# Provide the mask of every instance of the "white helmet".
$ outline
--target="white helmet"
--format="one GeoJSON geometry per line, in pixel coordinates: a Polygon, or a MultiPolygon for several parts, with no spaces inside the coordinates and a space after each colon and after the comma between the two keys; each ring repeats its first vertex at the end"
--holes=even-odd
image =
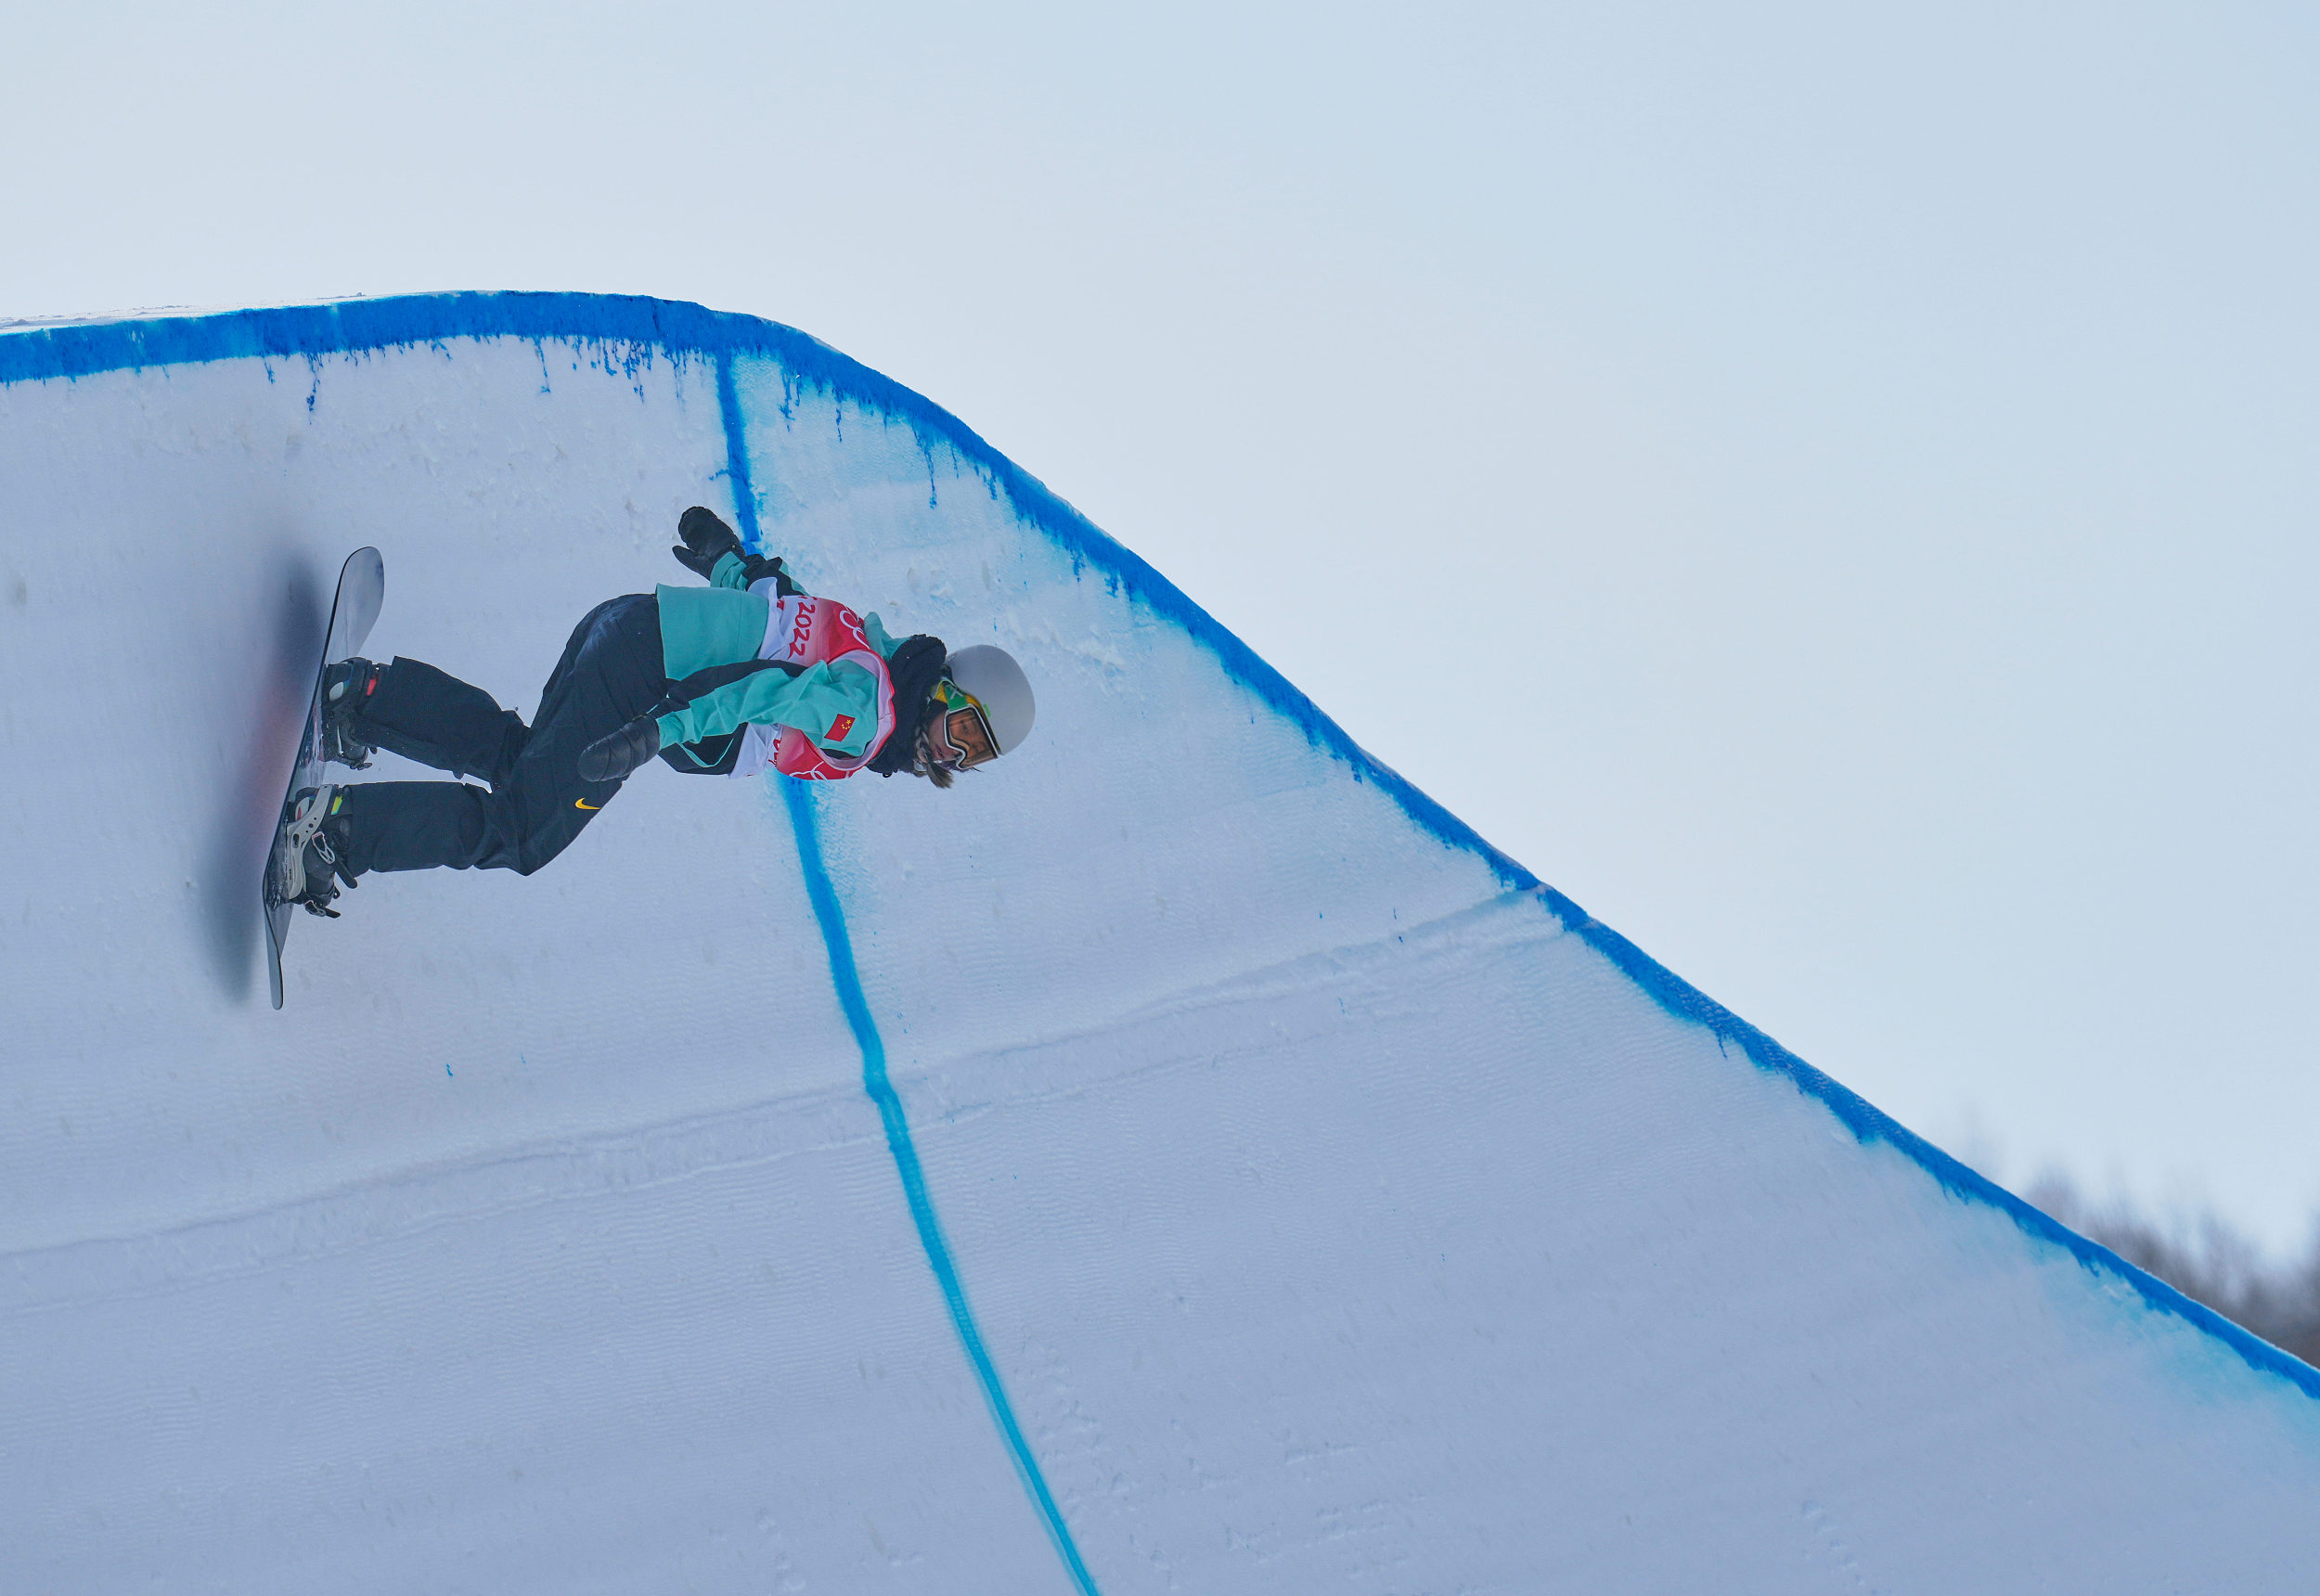
{"type": "Polygon", "coordinates": [[[1012,752],[1031,733],[1037,710],[1031,685],[1018,663],[1004,650],[990,645],[974,645],[949,653],[946,673],[958,689],[974,698],[981,705],[998,753],[1012,752]]]}

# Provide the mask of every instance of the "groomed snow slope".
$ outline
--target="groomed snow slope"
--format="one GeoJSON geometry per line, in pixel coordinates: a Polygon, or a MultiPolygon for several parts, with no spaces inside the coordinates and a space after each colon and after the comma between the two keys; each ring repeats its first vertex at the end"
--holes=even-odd
{"type": "Polygon", "coordinates": [[[442,296],[0,334],[0,1588],[11,1591],[1770,1591],[2290,1590],[2320,1558],[2320,1378],[2022,1207],[1695,994],[1365,756],[1239,642],[946,413],[793,331],[679,304],[567,296],[442,296]],[[436,662],[528,711],[574,621],[603,597],[687,579],[664,551],[678,509],[716,505],[808,581],[909,629],[1015,650],[1040,687],[1035,741],[947,795],[912,780],[699,782],[651,766],[544,873],[372,877],[338,922],[294,926],[284,1012],[265,1006],[252,890],[330,580],[357,544],[385,551],[388,598],[369,651],[436,662]]]}

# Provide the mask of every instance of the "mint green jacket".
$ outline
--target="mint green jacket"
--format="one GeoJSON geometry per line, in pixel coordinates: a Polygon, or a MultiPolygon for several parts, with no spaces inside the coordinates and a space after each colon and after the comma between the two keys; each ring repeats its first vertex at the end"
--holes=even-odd
{"type": "MultiPolygon", "coordinates": [[[[815,664],[794,677],[780,668],[757,671],[709,692],[658,720],[663,748],[719,737],[750,724],[797,727],[831,753],[851,758],[862,755],[878,728],[877,678],[871,671],[841,661],[815,664]],[[826,735],[842,715],[853,718],[847,736],[833,740],[826,735]]],[[[748,590],[741,559],[728,553],[714,569],[709,588],[657,586],[665,675],[673,683],[710,667],[757,659],[767,631],[772,597],[770,581],[762,592],[748,590]]],[[[883,657],[891,658],[896,645],[875,614],[865,614],[862,630],[883,657]]]]}

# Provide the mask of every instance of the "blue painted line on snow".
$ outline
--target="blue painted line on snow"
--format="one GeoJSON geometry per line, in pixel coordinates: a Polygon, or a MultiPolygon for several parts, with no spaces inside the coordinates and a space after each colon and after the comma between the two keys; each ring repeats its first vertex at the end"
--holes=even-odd
{"type": "Polygon", "coordinates": [[[748,457],[744,427],[734,375],[732,351],[721,351],[715,355],[716,384],[722,422],[727,444],[727,473],[731,486],[740,533],[747,548],[755,553],[761,547],[756,498],[748,457]]]}
{"type": "MultiPolygon", "coordinates": [[[[2284,1378],[2307,1396],[2320,1399],[2320,1372],[2061,1224],[1928,1143],[1682,980],[1482,838],[1471,827],[1362,749],[1270,665],[1131,550],[1118,544],[941,406],[791,327],[689,303],[626,296],[547,293],[448,293],[137,321],[32,328],[0,333],[0,383],[78,378],[119,370],[238,358],[319,361],[461,338],[567,341],[592,353],[600,365],[632,372],[661,356],[724,361],[744,354],[777,361],[790,382],[910,426],[923,448],[939,443],[1004,490],[1018,515],[1072,557],[1213,651],[1228,674],[1396,803],[1419,829],[1449,847],[1476,854],[1509,889],[1536,893],[1546,910],[1622,972],[1669,1014],[1708,1028],[1765,1071],[1783,1075],[1830,1109],[1862,1143],[1884,1142],[1923,1166],[1952,1196],[1998,1208],[2033,1239],[2063,1249],[2092,1272],[2121,1280],[2153,1309],[2183,1319],[2226,1344],[2256,1371],[2284,1378]]],[[[744,535],[756,540],[754,496],[746,501],[744,535]]]]}
{"type": "Polygon", "coordinates": [[[934,1207],[901,1103],[888,1077],[883,1047],[858,975],[843,911],[821,856],[808,783],[776,777],[791,818],[810,901],[824,939],[840,1003],[863,1055],[865,1090],[876,1104],[922,1243],[941,1288],[953,1322],[1015,1468],[1073,1581],[1083,1596],[1099,1596],[1096,1588],[1018,1422],[998,1372],[984,1345],[934,1207]]]}
{"type": "MultiPolygon", "coordinates": [[[[863,1060],[863,1088],[876,1105],[919,1237],[945,1298],[951,1319],[1018,1474],[1049,1536],[1082,1596],[1099,1594],[1015,1416],[997,1369],[988,1355],[934,1206],[904,1110],[889,1078],[883,1040],[861,984],[843,908],[821,853],[809,783],[776,776],[769,779],[782,791],[811,907],[825,945],[836,995],[863,1060]]],[[[717,357],[717,389],[739,531],[749,547],[762,547],[756,503],[748,466],[744,421],[728,352],[717,357]]]]}

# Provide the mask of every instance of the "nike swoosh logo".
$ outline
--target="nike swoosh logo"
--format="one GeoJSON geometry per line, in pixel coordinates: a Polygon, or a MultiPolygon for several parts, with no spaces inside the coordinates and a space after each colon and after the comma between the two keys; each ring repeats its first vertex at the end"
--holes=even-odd
{"type": "Polygon", "coordinates": [[[575,807],[583,810],[591,811],[600,809],[600,805],[588,804],[583,800],[575,798],[575,807]]]}

